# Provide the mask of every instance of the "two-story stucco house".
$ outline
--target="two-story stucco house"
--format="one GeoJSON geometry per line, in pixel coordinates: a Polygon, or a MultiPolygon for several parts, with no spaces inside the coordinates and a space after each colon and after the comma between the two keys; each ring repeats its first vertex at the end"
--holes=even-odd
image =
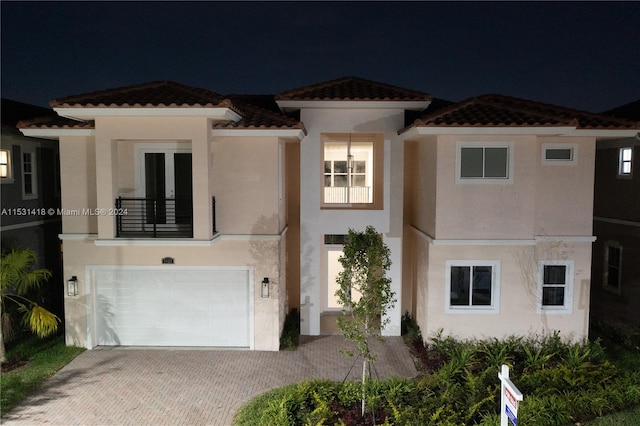
{"type": "Polygon", "coordinates": [[[596,139],[634,135],[640,124],[492,94],[457,103],[435,100],[425,93],[352,77],[297,88],[274,96],[223,95],[170,82],[159,82],[68,97],[51,101],[60,119],[24,121],[20,126],[25,135],[59,139],[61,152],[64,262],[65,279],[75,279],[80,290],[65,295],[67,342],[92,347],[99,345],[209,346],[276,350],[284,318],[290,308],[300,308],[302,334],[313,335],[332,333],[339,307],[334,296],[338,261],[349,228],[377,227],[391,251],[392,269],[388,272],[398,300],[384,334],[399,335],[402,312],[412,312],[426,336],[441,328],[458,336],[501,336],[557,330],[576,339],[587,334],[592,236],[593,178],[596,139]]]}

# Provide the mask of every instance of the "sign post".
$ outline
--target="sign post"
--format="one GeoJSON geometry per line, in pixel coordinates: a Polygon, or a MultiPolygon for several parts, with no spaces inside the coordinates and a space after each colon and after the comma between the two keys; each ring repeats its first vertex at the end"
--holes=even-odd
{"type": "Polygon", "coordinates": [[[523,396],[517,387],[513,384],[509,378],[509,369],[507,365],[502,365],[501,371],[498,375],[498,377],[501,381],[501,403],[500,407],[501,417],[501,426],[508,426],[510,421],[513,426],[517,426],[517,418],[518,402],[523,400],[523,396]]]}

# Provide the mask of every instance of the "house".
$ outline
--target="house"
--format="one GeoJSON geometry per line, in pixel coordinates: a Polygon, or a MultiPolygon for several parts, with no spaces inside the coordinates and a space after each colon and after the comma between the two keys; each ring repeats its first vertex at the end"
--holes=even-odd
{"type": "Polygon", "coordinates": [[[2,250],[30,248],[35,252],[38,259],[38,267],[49,269],[52,273],[49,284],[43,287],[50,310],[62,317],[63,310],[60,242],[57,235],[61,233],[61,220],[58,211],[60,207],[60,192],[57,141],[25,137],[15,126],[20,120],[38,116],[55,114],[50,109],[2,98],[1,102],[0,175],[1,205],[0,230],[2,250]]]}
{"type": "MultiPolygon", "coordinates": [[[[598,141],[596,152],[594,208],[594,234],[597,238],[594,246],[592,262],[592,284],[591,291],[593,315],[604,318],[617,325],[623,325],[635,328],[640,327],[640,179],[638,175],[638,168],[640,164],[640,132],[633,136],[598,141]]],[[[603,113],[608,115],[640,121],[640,101],[636,101],[603,113]]]]}
{"type": "Polygon", "coordinates": [[[258,350],[277,350],[284,317],[290,308],[300,308],[302,335],[336,333],[335,319],[340,309],[334,295],[338,261],[349,228],[377,227],[390,249],[392,289],[399,299],[382,334],[399,335],[402,312],[413,313],[426,336],[441,328],[452,334],[495,336],[556,330],[575,337],[586,336],[589,308],[593,175],[596,140],[636,134],[640,124],[492,94],[457,103],[433,99],[429,94],[354,77],[346,77],[286,91],[274,97],[220,94],[171,82],[157,82],[61,98],[50,102],[59,118],[24,120],[19,126],[26,136],[53,138],[60,141],[65,279],[79,287],[65,295],[67,342],[91,348],[100,345],[197,346],[242,347],[258,350]]]}

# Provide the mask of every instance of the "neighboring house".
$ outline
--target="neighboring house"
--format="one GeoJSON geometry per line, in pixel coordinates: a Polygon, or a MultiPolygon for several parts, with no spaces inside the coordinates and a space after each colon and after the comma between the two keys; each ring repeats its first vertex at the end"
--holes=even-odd
{"type": "MultiPolygon", "coordinates": [[[[598,141],[596,153],[594,208],[594,233],[597,238],[594,247],[592,263],[592,286],[591,290],[593,315],[605,318],[617,325],[624,325],[636,328],[640,327],[640,132],[636,136],[598,141]]],[[[603,113],[609,115],[634,120],[640,120],[640,100],[603,113]]]]}
{"type": "Polygon", "coordinates": [[[429,94],[348,76],[270,96],[222,95],[169,82],[158,82],[68,97],[50,102],[59,118],[21,122],[24,135],[59,139],[61,151],[64,263],[65,279],[76,277],[80,291],[65,296],[67,342],[91,348],[98,345],[212,346],[277,350],[284,317],[290,308],[300,308],[302,335],[335,333],[335,318],[340,309],[334,295],[340,255],[349,228],[362,229],[371,224],[382,233],[393,263],[389,275],[398,300],[384,334],[399,335],[401,314],[411,311],[427,337],[439,329],[460,336],[499,336],[556,330],[578,339],[588,333],[593,177],[596,140],[636,134],[640,124],[502,96],[484,96],[455,104],[431,98],[429,94]]]}
{"type": "Polygon", "coordinates": [[[60,206],[59,161],[57,141],[25,137],[15,126],[20,120],[49,114],[54,115],[53,110],[2,98],[1,104],[2,124],[0,154],[0,169],[1,209],[0,227],[2,250],[30,248],[35,251],[39,262],[38,266],[51,270],[53,274],[48,285],[42,287],[46,293],[50,309],[58,315],[63,316],[62,280],[61,273],[61,249],[58,235],[61,231],[61,221],[58,210],[60,206]]]}

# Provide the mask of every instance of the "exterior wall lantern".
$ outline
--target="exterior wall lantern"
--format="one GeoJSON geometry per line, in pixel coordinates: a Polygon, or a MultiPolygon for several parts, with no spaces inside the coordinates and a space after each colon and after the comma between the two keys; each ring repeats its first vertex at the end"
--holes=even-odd
{"type": "Polygon", "coordinates": [[[0,178],[8,178],[9,176],[9,151],[5,150],[0,150],[0,178]]]}
{"type": "Polygon", "coordinates": [[[67,292],[68,296],[77,296],[78,294],[78,281],[76,276],[72,276],[67,282],[67,292]]]}
{"type": "Polygon", "coordinates": [[[269,296],[269,278],[265,277],[262,282],[261,285],[261,297],[264,298],[268,298],[269,296]]]}

